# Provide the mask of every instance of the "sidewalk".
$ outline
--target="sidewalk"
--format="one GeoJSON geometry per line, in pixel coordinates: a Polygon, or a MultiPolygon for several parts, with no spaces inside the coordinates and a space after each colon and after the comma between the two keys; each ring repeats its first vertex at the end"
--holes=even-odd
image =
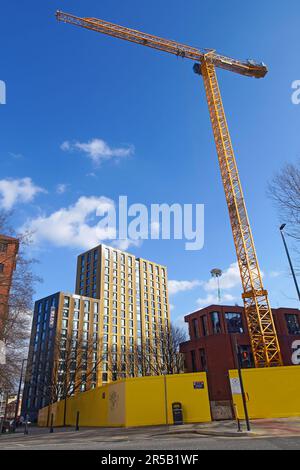
{"type": "Polygon", "coordinates": [[[300,436],[300,418],[283,418],[281,419],[271,419],[251,420],[251,431],[247,432],[245,422],[241,422],[242,432],[237,432],[237,425],[235,421],[217,421],[209,423],[162,426],[156,426],[133,428],[91,428],[81,427],[77,433],[73,427],[54,428],[54,434],[49,433],[49,428],[39,428],[35,426],[31,427],[28,435],[24,435],[22,429],[18,429],[14,434],[4,434],[0,436],[0,449],[2,444],[14,441],[19,443],[27,441],[44,440],[60,440],[67,442],[78,438],[84,440],[98,440],[102,442],[118,442],[131,440],[136,441],[140,439],[151,439],[158,440],[163,437],[186,438],[193,436],[201,436],[224,437],[247,438],[300,436]]]}
{"type": "Polygon", "coordinates": [[[238,432],[237,427],[237,423],[234,421],[215,421],[210,423],[192,424],[177,426],[170,426],[169,429],[161,429],[160,435],[171,435],[180,434],[183,438],[185,434],[192,434],[229,437],[271,437],[280,435],[281,437],[290,436],[300,436],[300,417],[298,418],[259,419],[249,421],[251,429],[248,433],[245,421],[241,421],[241,432],[238,432]]]}

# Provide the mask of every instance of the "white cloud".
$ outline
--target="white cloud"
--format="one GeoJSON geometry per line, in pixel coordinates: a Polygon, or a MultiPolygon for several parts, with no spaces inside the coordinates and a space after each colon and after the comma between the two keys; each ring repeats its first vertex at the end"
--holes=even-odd
{"type": "MultiPolygon", "coordinates": [[[[229,268],[224,271],[223,272],[221,277],[220,278],[220,284],[221,290],[227,289],[231,289],[238,286],[241,288],[241,282],[239,269],[238,264],[239,263],[235,262],[231,264],[230,264],[229,268]]],[[[204,290],[208,292],[213,291],[215,291],[217,287],[216,280],[215,278],[212,278],[204,284],[204,290]]]]}
{"type": "Polygon", "coordinates": [[[130,246],[140,246],[141,240],[121,239],[117,239],[117,233],[115,225],[107,225],[108,221],[106,214],[116,212],[116,209],[114,201],[103,196],[99,197],[89,197],[81,196],[76,203],[65,208],[61,208],[49,215],[42,215],[27,221],[21,229],[30,231],[36,243],[50,243],[59,247],[72,247],[83,249],[89,249],[97,245],[102,242],[109,241],[110,244],[120,249],[126,250],[130,246]],[[99,213],[104,216],[99,219],[96,218],[99,213]]]}
{"type": "Polygon", "coordinates": [[[178,316],[174,318],[171,319],[172,323],[175,327],[179,328],[185,332],[187,336],[186,338],[188,341],[189,336],[188,335],[188,322],[187,324],[184,320],[184,316],[178,316]]]}
{"type": "Polygon", "coordinates": [[[62,194],[66,192],[68,186],[69,185],[65,184],[61,183],[63,184],[58,184],[56,187],[56,193],[58,194],[62,194]]]}
{"type": "Polygon", "coordinates": [[[73,142],[67,141],[63,142],[60,148],[64,151],[79,151],[85,153],[95,164],[99,165],[103,161],[108,160],[114,158],[120,159],[121,158],[128,157],[134,154],[134,148],[132,145],[125,147],[111,148],[103,139],[95,138],[87,142],[73,142]]]}
{"type": "Polygon", "coordinates": [[[11,152],[8,154],[14,159],[18,159],[16,160],[21,159],[23,158],[23,155],[19,153],[15,153],[11,152]]]}
{"type": "Polygon", "coordinates": [[[46,192],[43,188],[36,186],[29,177],[27,177],[20,179],[4,179],[0,180],[0,207],[6,210],[10,210],[15,204],[20,203],[24,203],[31,202],[38,193],[42,192],[46,192]]]}
{"type": "Polygon", "coordinates": [[[281,276],[282,272],[280,271],[273,270],[272,272],[271,270],[269,274],[270,278],[276,278],[280,276],[281,276]]]}
{"type": "Polygon", "coordinates": [[[217,295],[211,294],[207,294],[207,296],[202,298],[197,298],[196,302],[199,307],[205,307],[209,305],[216,304],[222,304],[227,303],[225,302],[231,303],[236,300],[236,299],[237,298],[230,294],[224,294],[221,296],[221,300],[218,299],[217,295]]]}
{"type": "Polygon", "coordinates": [[[48,216],[40,216],[27,222],[23,228],[31,231],[36,242],[47,242],[62,247],[77,247],[83,249],[88,249],[100,243],[105,240],[110,240],[116,237],[114,228],[100,226],[99,223],[92,220],[97,210],[101,210],[104,213],[112,207],[114,207],[114,202],[106,197],[83,197],[79,198],[75,204],[68,207],[59,209],[48,216]]]}
{"type": "Polygon", "coordinates": [[[175,294],[179,292],[192,290],[194,288],[203,284],[200,280],[186,281],[170,280],[168,283],[169,294],[171,295],[175,294]]]}
{"type": "Polygon", "coordinates": [[[67,151],[71,150],[71,146],[70,142],[66,141],[62,143],[60,147],[62,149],[60,150],[67,151]]]}
{"type": "Polygon", "coordinates": [[[142,243],[142,240],[134,240],[126,238],[127,239],[119,239],[112,242],[112,245],[121,250],[125,251],[131,246],[140,247],[142,243]]]}

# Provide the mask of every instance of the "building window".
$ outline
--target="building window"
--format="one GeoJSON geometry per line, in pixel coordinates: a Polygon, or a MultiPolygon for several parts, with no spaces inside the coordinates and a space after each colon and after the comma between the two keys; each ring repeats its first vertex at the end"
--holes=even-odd
{"type": "Polygon", "coordinates": [[[249,368],[254,367],[254,360],[252,352],[251,347],[250,345],[241,345],[239,346],[240,360],[241,364],[241,368],[249,368]]]}
{"type": "Polygon", "coordinates": [[[0,273],[3,273],[4,269],[4,264],[2,263],[0,263],[0,273]]]}
{"type": "Polygon", "coordinates": [[[203,348],[199,349],[200,364],[202,372],[207,370],[207,365],[205,349],[203,348]]]}
{"type": "Polygon", "coordinates": [[[84,317],[83,320],[88,322],[89,320],[89,313],[84,313],[84,317]]]}
{"type": "Polygon", "coordinates": [[[6,252],[7,250],[7,243],[2,243],[4,242],[0,243],[0,252],[6,252]]]}
{"type": "Polygon", "coordinates": [[[242,317],[240,313],[231,313],[227,312],[229,313],[225,313],[225,317],[227,328],[228,333],[242,333],[244,332],[242,320],[242,317]]]}
{"type": "Polygon", "coordinates": [[[300,334],[300,331],[299,318],[297,314],[286,314],[285,317],[288,330],[288,333],[292,335],[296,335],[300,334]]]}
{"type": "Polygon", "coordinates": [[[204,315],[199,318],[201,318],[201,322],[202,328],[203,336],[207,336],[208,334],[208,330],[207,317],[208,316],[204,315]]]}
{"type": "Polygon", "coordinates": [[[195,372],[197,371],[196,366],[196,361],[195,352],[193,349],[191,352],[191,359],[192,371],[195,372]]]}
{"type": "Polygon", "coordinates": [[[210,313],[212,326],[213,332],[215,334],[221,333],[221,328],[219,312],[212,312],[210,313]]]}
{"type": "Polygon", "coordinates": [[[68,318],[69,314],[69,310],[67,309],[63,309],[63,316],[64,318],[68,318]]]}
{"type": "Polygon", "coordinates": [[[197,338],[199,337],[198,322],[198,320],[196,319],[192,319],[192,332],[194,337],[197,338]]]}

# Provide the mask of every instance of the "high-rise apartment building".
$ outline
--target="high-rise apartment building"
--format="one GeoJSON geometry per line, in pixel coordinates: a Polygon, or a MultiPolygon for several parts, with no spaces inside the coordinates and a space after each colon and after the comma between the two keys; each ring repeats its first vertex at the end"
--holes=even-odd
{"type": "Polygon", "coordinates": [[[92,388],[117,379],[153,374],[152,361],[163,361],[161,350],[162,338],[170,326],[170,322],[166,268],[150,261],[136,258],[135,256],[104,245],[100,245],[78,256],[76,286],[76,295],[60,292],[36,301],[35,306],[26,378],[23,397],[22,414],[28,413],[32,419],[36,419],[38,410],[49,403],[65,396],[92,388]]]}
{"type": "Polygon", "coordinates": [[[56,401],[77,392],[96,387],[99,383],[98,367],[100,363],[99,332],[100,325],[99,310],[99,300],[62,292],[58,292],[35,302],[33,321],[22,404],[22,415],[28,414],[32,420],[36,420],[38,410],[51,402],[56,401]]]}
{"type": "Polygon", "coordinates": [[[79,255],[77,263],[76,293],[94,298],[100,299],[100,316],[102,320],[101,331],[103,331],[103,351],[111,351],[113,364],[115,359],[122,364],[111,368],[108,360],[102,363],[102,382],[114,380],[119,377],[150,374],[149,365],[158,351],[161,334],[169,328],[170,322],[167,280],[167,269],[163,266],[102,244],[95,248],[79,255]],[[136,357],[142,349],[143,359],[136,357]],[[120,366],[123,373],[116,373],[120,366]],[[129,350],[129,356],[124,356],[129,350]]]}

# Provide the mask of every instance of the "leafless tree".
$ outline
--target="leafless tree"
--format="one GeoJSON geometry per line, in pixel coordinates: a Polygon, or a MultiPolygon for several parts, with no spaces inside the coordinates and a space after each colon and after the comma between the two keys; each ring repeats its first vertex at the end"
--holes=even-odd
{"type": "MultiPolygon", "coordinates": [[[[28,256],[28,249],[31,242],[30,234],[16,234],[13,229],[9,226],[9,214],[0,211],[0,234],[17,237],[19,241],[19,250],[17,258],[16,268],[13,274],[11,288],[5,309],[1,309],[1,338],[5,345],[6,351],[6,364],[0,366],[0,391],[13,392],[16,388],[16,384],[20,374],[22,360],[26,357],[30,333],[32,314],[32,299],[34,292],[34,286],[36,282],[40,281],[40,278],[33,273],[33,265],[36,261],[32,258],[28,256]]],[[[6,287],[7,278],[3,277],[0,281],[0,287],[6,287]]]]}
{"type": "Polygon", "coordinates": [[[180,343],[186,341],[186,334],[184,330],[174,325],[171,325],[170,329],[166,329],[161,332],[159,336],[156,337],[156,340],[148,342],[145,346],[145,353],[142,355],[145,363],[146,375],[178,374],[184,372],[184,360],[183,355],[179,350],[180,343]]]}
{"type": "Polygon", "coordinates": [[[289,229],[289,234],[297,240],[300,240],[300,160],[295,164],[286,164],[274,177],[268,186],[268,195],[274,202],[278,209],[281,221],[288,223],[289,229]]]}
{"type": "Polygon", "coordinates": [[[184,359],[182,354],[179,349],[180,343],[186,341],[186,334],[184,330],[171,324],[171,328],[161,329],[154,338],[146,338],[139,346],[136,342],[134,345],[124,347],[124,351],[115,351],[111,348],[109,352],[109,369],[112,374],[113,381],[127,377],[131,377],[170,374],[176,374],[184,372],[184,359]]]}
{"type": "Polygon", "coordinates": [[[31,369],[27,369],[27,374],[31,379],[31,386],[36,387],[36,393],[40,398],[44,399],[45,403],[50,405],[48,416],[49,418],[51,411],[51,405],[57,401],[64,400],[64,426],[66,423],[66,415],[67,399],[78,392],[86,390],[90,388],[92,383],[96,383],[96,376],[98,368],[102,360],[101,341],[85,340],[82,337],[74,338],[71,333],[67,337],[63,336],[55,338],[52,350],[51,366],[43,369],[42,373],[43,377],[43,381],[37,380],[35,384],[32,378],[38,376],[33,374],[31,369]]]}
{"type": "Polygon", "coordinates": [[[111,345],[110,349],[107,355],[108,363],[108,371],[111,372],[112,378],[113,381],[121,379],[128,377],[136,377],[142,375],[143,367],[143,345],[139,346],[135,343],[131,345],[125,345],[121,346],[121,350],[119,349],[114,349],[114,345],[111,345]]]}

